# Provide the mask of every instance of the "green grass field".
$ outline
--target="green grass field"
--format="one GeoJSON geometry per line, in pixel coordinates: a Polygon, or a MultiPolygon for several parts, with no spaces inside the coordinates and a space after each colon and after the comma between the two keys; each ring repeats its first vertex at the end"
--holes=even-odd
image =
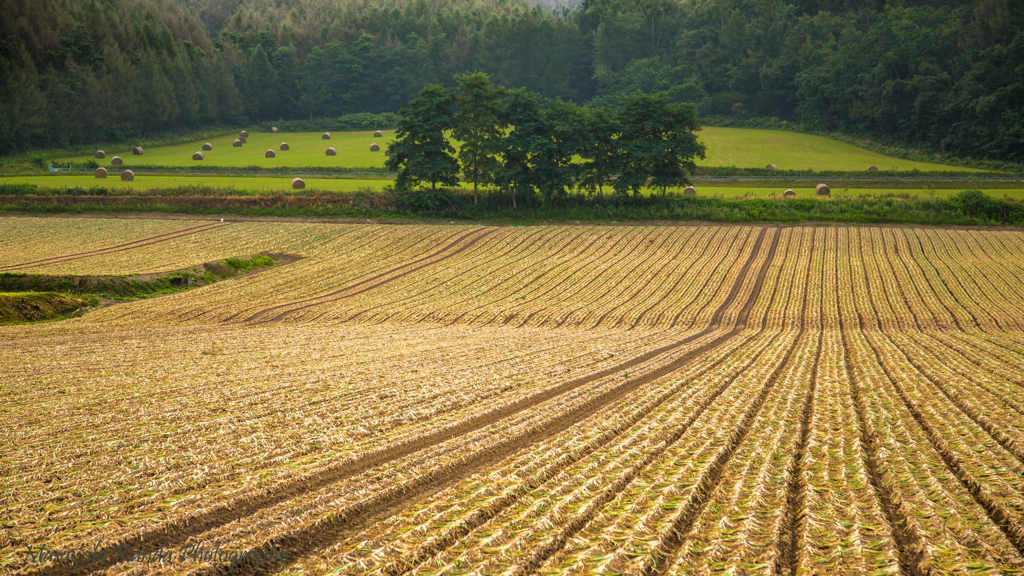
{"type": "MultiPolygon", "coordinates": [[[[332,133],[331,140],[321,140],[321,133],[272,133],[251,132],[246,144],[239,149],[230,145],[237,135],[225,136],[210,140],[214,150],[205,153],[205,160],[193,161],[191,155],[202,148],[203,141],[179,145],[148,149],[143,156],[133,156],[129,150],[106,150],[107,158],[96,161],[102,166],[110,166],[111,157],[119,155],[127,166],[159,166],[176,167],[209,166],[238,167],[257,166],[270,168],[305,167],[383,168],[385,159],[383,151],[394,136],[393,131],[387,131],[382,138],[374,138],[371,132],[332,133]],[[333,157],[325,156],[328,146],[336,148],[338,155],[333,157]],[[368,146],[376,141],[382,150],[371,153],[368,146]],[[264,158],[267,149],[275,150],[276,158],[264,158]],[[280,142],[288,142],[290,150],[280,151],[280,142]]],[[[861,171],[872,165],[882,170],[960,171],[977,172],[972,169],[904,160],[882,155],[824,137],[779,131],[733,128],[706,127],[698,134],[708,148],[708,156],[700,165],[714,167],[763,168],[769,163],[777,165],[780,170],[861,171]]],[[[58,159],[58,162],[84,163],[94,158],[90,155],[58,159]]]]}
{"type": "MultiPolygon", "coordinates": [[[[280,192],[291,192],[291,177],[266,176],[262,177],[189,175],[183,176],[153,175],[139,174],[132,182],[121,181],[115,174],[105,179],[97,179],[90,175],[56,174],[44,176],[0,177],[0,184],[33,184],[42,189],[53,189],[102,187],[114,190],[132,190],[143,191],[193,185],[202,185],[226,190],[280,192]]],[[[876,197],[890,195],[910,195],[924,199],[949,197],[964,188],[927,189],[923,188],[833,188],[831,197],[876,197]]],[[[380,191],[393,180],[386,179],[357,179],[304,177],[307,190],[319,190],[337,192],[350,192],[362,189],[380,191]]],[[[781,198],[785,188],[780,187],[721,186],[695,185],[699,196],[726,198],[781,198]]],[[[1024,200],[1024,188],[994,188],[982,190],[991,197],[1024,200]]],[[[793,189],[799,198],[818,198],[813,187],[798,187],[793,189]]],[[[653,190],[647,190],[648,195],[661,192],[653,190]]]]}
{"type": "Polygon", "coordinates": [[[882,170],[958,171],[975,172],[979,170],[967,168],[905,160],[887,156],[824,137],[783,131],[718,127],[704,127],[698,135],[707,148],[707,158],[697,164],[712,167],[764,168],[767,164],[775,164],[779,170],[854,171],[866,171],[870,165],[882,170]]]}
{"type": "MultiPolygon", "coordinates": [[[[920,199],[946,198],[960,192],[965,188],[927,189],[845,188],[832,188],[830,198],[876,198],[885,196],[912,197],[916,196],[920,199]]],[[[695,186],[699,197],[741,198],[782,199],[785,188],[775,188],[708,186],[695,186]]],[[[982,189],[984,193],[995,198],[1008,198],[1014,200],[1024,200],[1024,188],[982,189]]],[[[799,198],[818,198],[814,187],[792,188],[799,198]]]]}
{"type": "Polygon", "coordinates": [[[270,168],[299,167],[314,167],[383,168],[385,159],[384,151],[393,137],[393,131],[384,132],[383,137],[373,138],[373,132],[357,132],[331,133],[331,140],[321,140],[322,133],[270,133],[250,131],[246,143],[240,148],[233,147],[232,142],[237,138],[237,134],[186,144],[147,149],[143,156],[133,156],[130,150],[106,150],[106,159],[94,159],[92,155],[56,159],[63,163],[71,162],[80,163],[94,160],[101,166],[110,167],[113,156],[120,156],[126,169],[135,166],[162,166],[178,168],[200,166],[244,167],[255,166],[270,168]],[[213,150],[204,152],[204,161],[192,160],[192,154],[200,150],[204,142],[212,143],[213,150]],[[338,156],[326,156],[327,147],[335,147],[338,156]],[[379,152],[371,152],[369,146],[375,142],[381,147],[379,152]],[[265,158],[267,149],[275,150],[276,158],[265,158]],[[289,144],[289,150],[283,151],[279,148],[282,142],[289,144]]]}
{"type": "MultiPolygon", "coordinates": [[[[254,176],[250,177],[191,175],[175,176],[138,174],[134,181],[122,181],[116,173],[105,179],[98,179],[91,175],[59,174],[42,176],[0,177],[0,184],[30,184],[46,189],[56,189],[101,187],[116,190],[137,190],[141,191],[186,186],[207,186],[226,189],[272,191],[291,191],[291,182],[294,176],[254,176]]],[[[386,179],[319,178],[303,176],[307,189],[347,192],[369,187],[374,190],[382,190],[383,186],[393,181],[386,179]]]]}

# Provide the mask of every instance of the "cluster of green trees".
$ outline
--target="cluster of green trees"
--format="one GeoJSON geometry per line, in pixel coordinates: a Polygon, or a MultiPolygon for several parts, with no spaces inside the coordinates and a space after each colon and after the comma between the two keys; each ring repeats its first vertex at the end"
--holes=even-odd
{"type": "Polygon", "coordinates": [[[223,124],[285,120],[312,120],[362,113],[395,113],[430,83],[454,88],[453,76],[473,69],[490,73],[500,85],[521,87],[549,98],[615,108],[633,91],[667,92],[670,101],[696,103],[701,116],[743,121],[774,118],[818,130],[834,131],[966,157],[1024,162],[1024,1],[1007,0],[474,0],[7,0],[0,23],[0,152],[223,124]]]}
{"type": "Polygon", "coordinates": [[[628,95],[616,112],[601,107],[585,108],[559,100],[543,101],[540,95],[524,89],[507,90],[492,85],[488,74],[478,72],[454,77],[459,88],[455,93],[440,85],[428,85],[402,114],[386,166],[399,172],[395,189],[407,190],[428,181],[432,189],[457,186],[460,171],[473,186],[474,203],[480,185],[497,185],[511,193],[514,208],[519,198],[540,194],[547,200],[563,198],[573,189],[603,195],[603,187],[610,184],[616,194],[638,196],[642,187],[651,186],[663,190],[688,183],[688,177],[696,169],[695,158],[704,158],[705,150],[695,133],[699,129],[695,105],[669,102],[665,93],[650,95],[639,92],[628,95]],[[458,139],[459,150],[454,147],[448,136],[458,139]]]}

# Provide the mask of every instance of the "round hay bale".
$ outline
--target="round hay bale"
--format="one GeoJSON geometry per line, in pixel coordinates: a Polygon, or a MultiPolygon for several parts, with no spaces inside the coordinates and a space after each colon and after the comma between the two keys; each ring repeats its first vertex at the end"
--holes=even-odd
{"type": "Polygon", "coordinates": [[[243,144],[247,143],[247,139],[246,137],[242,137],[238,139],[241,141],[242,145],[243,144]]]}
{"type": "Polygon", "coordinates": [[[202,147],[202,150],[205,151],[212,151],[212,144],[210,143],[204,143],[202,147]]]}
{"type": "Polygon", "coordinates": [[[336,150],[334,147],[330,147],[326,149],[326,155],[329,156],[336,156],[336,150]]]}
{"type": "Polygon", "coordinates": [[[246,138],[250,135],[249,134],[247,131],[243,130],[239,133],[240,138],[246,138]]]}
{"type": "Polygon", "coordinates": [[[106,158],[105,157],[105,152],[102,150],[97,150],[95,154],[95,158],[100,159],[106,158]]]}
{"type": "Polygon", "coordinates": [[[286,142],[282,142],[280,145],[280,150],[285,151],[289,150],[290,149],[288,144],[286,142]]]}
{"type": "Polygon", "coordinates": [[[325,140],[329,140],[331,137],[330,133],[326,132],[324,134],[323,132],[322,139],[325,140]]]}
{"type": "Polygon", "coordinates": [[[196,151],[192,156],[192,160],[203,160],[204,156],[203,152],[199,151],[196,151]]]}
{"type": "Polygon", "coordinates": [[[305,187],[305,181],[300,178],[294,178],[292,181],[292,189],[304,189],[305,187]]]}
{"type": "Polygon", "coordinates": [[[242,147],[243,143],[240,139],[237,139],[233,141],[233,147],[242,147]]]}
{"type": "Polygon", "coordinates": [[[379,151],[380,149],[378,145],[379,144],[374,143],[370,145],[370,151],[373,152],[379,151]]]}
{"type": "Polygon", "coordinates": [[[388,157],[393,156],[393,152],[389,149],[388,148],[385,152],[385,156],[388,157]]]}
{"type": "Polygon", "coordinates": [[[778,167],[775,165],[773,164],[769,164],[764,167],[768,170],[778,170],[778,167]]]}
{"type": "Polygon", "coordinates": [[[94,174],[96,178],[107,178],[108,174],[108,172],[105,168],[101,167],[95,170],[94,174]]]}
{"type": "Polygon", "coordinates": [[[878,168],[875,166],[869,166],[867,169],[867,171],[878,171],[878,168]]]}
{"type": "Polygon", "coordinates": [[[278,128],[276,127],[272,127],[271,130],[272,133],[276,133],[278,132],[278,128]]]}
{"type": "Polygon", "coordinates": [[[143,155],[144,151],[142,147],[134,147],[132,151],[133,155],[143,155]]]}
{"type": "Polygon", "coordinates": [[[382,131],[378,131],[380,130],[374,132],[374,137],[382,137],[382,131]]]}
{"type": "Polygon", "coordinates": [[[791,189],[789,189],[784,192],[784,196],[787,197],[795,197],[796,195],[795,191],[791,189]]]}
{"type": "Polygon", "coordinates": [[[696,189],[691,186],[689,186],[684,189],[684,196],[686,196],[695,197],[697,193],[696,189]]]}
{"type": "Polygon", "coordinates": [[[111,160],[111,164],[114,165],[119,166],[123,164],[123,160],[118,156],[114,156],[111,160]]]}
{"type": "Polygon", "coordinates": [[[816,187],[816,193],[821,196],[830,196],[830,190],[829,186],[823,183],[819,183],[816,187]]]}
{"type": "Polygon", "coordinates": [[[120,177],[122,181],[133,181],[135,176],[133,171],[129,170],[126,170],[121,173],[120,177]]]}
{"type": "Polygon", "coordinates": [[[276,157],[276,152],[272,149],[268,149],[265,154],[266,159],[267,158],[272,158],[276,157]]]}

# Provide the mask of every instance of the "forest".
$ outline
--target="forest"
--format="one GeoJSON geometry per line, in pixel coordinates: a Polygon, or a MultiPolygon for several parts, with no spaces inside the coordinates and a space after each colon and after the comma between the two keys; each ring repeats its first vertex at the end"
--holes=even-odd
{"type": "Polygon", "coordinates": [[[346,115],[398,113],[429,83],[455,88],[454,76],[477,70],[489,74],[496,84],[587,107],[617,108],[629,94],[663,92],[670,102],[695,104],[702,123],[787,123],[801,129],[846,134],[958,157],[1024,162],[1024,3],[1014,0],[622,0],[326,0],[7,0],[0,22],[0,154],[102,141],[117,141],[216,126],[235,127],[270,121],[325,123],[346,115]]]}

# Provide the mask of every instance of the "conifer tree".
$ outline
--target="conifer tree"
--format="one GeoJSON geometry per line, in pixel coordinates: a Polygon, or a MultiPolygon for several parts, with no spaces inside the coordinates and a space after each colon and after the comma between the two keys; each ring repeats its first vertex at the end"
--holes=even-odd
{"type": "Polygon", "coordinates": [[[455,126],[455,116],[452,109],[455,103],[455,95],[440,85],[433,84],[425,87],[407,109],[401,110],[402,117],[396,131],[396,139],[390,146],[391,156],[386,162],[387,169],[400,171],[395,186],[400,190],[409,190],[422,181],[430,182],[432,190],[436,190],[437,184],[444,186],[455,186],[458,182],[459,165],[454,155],[455,150],[446,137],[455,126]]]}

